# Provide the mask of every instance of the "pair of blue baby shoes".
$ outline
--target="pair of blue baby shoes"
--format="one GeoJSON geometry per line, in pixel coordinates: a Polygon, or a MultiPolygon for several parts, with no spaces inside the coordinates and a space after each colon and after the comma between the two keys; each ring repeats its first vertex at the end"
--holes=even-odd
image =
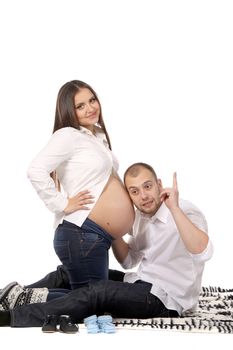
{"type": "Polygon", "coordinates": [[[95,314],[84,319],[84,323],[87,329],[87,332],[91,334],[102,333],[115,333],[115,326],[112,321],[112,317],[109,315],[98,316],[98,318],[95,314]]]}

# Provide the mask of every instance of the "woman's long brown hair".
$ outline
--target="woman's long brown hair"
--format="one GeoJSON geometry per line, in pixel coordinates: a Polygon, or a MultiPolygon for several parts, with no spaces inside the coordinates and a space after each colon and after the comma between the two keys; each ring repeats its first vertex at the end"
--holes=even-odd
{"type": "MultiPolygon", "coordinates": [[[[54,124],[53,133],[58,130],[64,127],[71,127],[75,128],[79,130],[80,129],[80,125],[77,118],[75,109],[74,100],[75,96],[81,89],[86,88],[91,91],[98,102],[100,106],[100,114],[98,124],[100,126],[104,133],[110,149],[111,151],[111,144],[109,136],[107,131],[105,125],[102,114],[102,110],[100,102],[96,93],[92,87],[86,83],[82,81],[78,80],[73,80],[64,84],[60,89],[58,93],[56,105],[55,118],[54,124]]],[[[50,174],[56,184],[56,188],[60,191],[60,183],[58,179],[55,170],[50,174]]]]}
{"type": "Polygon", "coordinates": [[[110,150],[111,148],[111,144],[108,133],[105,126],[102,114],[102,110],[100,102],[96,93],[91,86],[84,82],[77,80],[73,80],[63,85],[59,91],[57,98],[55,115],[55,119],[53,131],[54,132],[64,127],[72,127],[80,130],[80,125],[77,118],[75,109],[74,100],[75,96],[81,89],[86,88],[91,91],[98,102],[100,106],[100,114],[98,123],[101,128],[105,134],[110,150]]]}

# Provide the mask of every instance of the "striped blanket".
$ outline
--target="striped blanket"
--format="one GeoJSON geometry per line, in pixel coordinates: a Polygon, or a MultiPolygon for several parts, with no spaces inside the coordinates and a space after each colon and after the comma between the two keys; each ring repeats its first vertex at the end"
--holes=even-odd
{"type": "Polygon", "coordinates": [[[140,319],[122,319],[120,318],[114,319],[114,323],[117,328],[136,329],[166,330],[182,332],[217,333],[233,333],[233,289],[225,289],[217,287],[202,287],[197,309],[192,312],[187,312],[180,317],[174,318],[162,318],[140,319]]]}

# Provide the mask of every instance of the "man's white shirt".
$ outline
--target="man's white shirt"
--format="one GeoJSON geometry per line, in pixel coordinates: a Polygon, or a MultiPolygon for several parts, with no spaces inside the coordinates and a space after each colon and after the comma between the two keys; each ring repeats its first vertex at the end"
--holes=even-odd
{"type": "MultiPolygon", "coordinates": [[[[180,314],[187,310],[195,308],[198,301],[202,278],[203,271],[205,262],[211,258],[213,251],[213,247],[210,238],[206,248],[201,254],[192,254],[186,248],[180,236],[173,218],[170,212],[164,202],[153,217],[144,214],[137,210],[134,225],[128,242],[130,248],[129,253],[121,266],[126,269],[131,269],[139,264],[137,272],[127,272],[123,281],[133,283],[137,280],[142,280],[152,284],[151,293],[158,297],[168,309],[176,310],[180,314]]],[[[208,229],[206,219],[200,210],[190,202],[181,199],[179,205],[181,209],[187,216],[198,228],[207,233],[208,229]]]]}

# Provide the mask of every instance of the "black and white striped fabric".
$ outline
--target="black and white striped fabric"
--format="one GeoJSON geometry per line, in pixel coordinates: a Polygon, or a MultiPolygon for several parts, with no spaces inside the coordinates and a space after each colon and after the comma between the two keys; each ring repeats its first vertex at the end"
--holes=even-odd
{"type": "Polygon", "coordinates": [[[140,319],[124,319],[118,318],[113,320],[115,325],[119,329],[125,328],[128,329],[135,329],[166,330],[182,332],[217,333],[233,333],[233,289],[225,289],[218,287],[202,287],[197,309],[193,312],[187,312],[180,317],[174,318],[162,318],[140,319]]]}

